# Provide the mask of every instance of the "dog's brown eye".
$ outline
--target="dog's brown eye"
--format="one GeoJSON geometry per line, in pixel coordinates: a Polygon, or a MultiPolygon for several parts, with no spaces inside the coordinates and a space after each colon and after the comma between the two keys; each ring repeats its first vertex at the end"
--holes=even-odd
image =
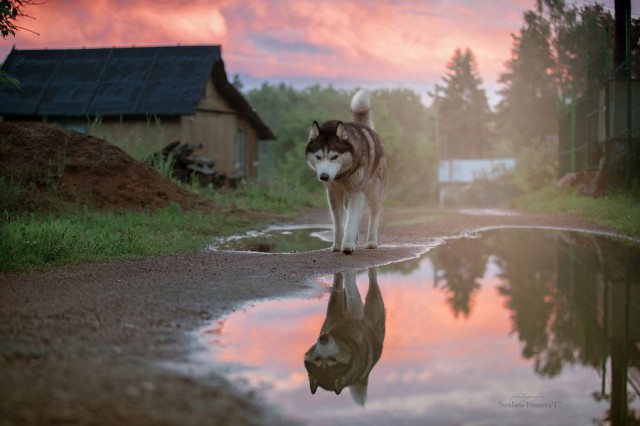
{"type": "Polygon", "coordinates": [[[321,160],[321,156],[319,155],[315,155],[315,156],[317,160],[321,160]]]}
{"type": "Polygon", "coordinates": [[[337,154],[330,157],[332,158],[329,159],[333,160],[337,160],[339,156],[337,154]]]}

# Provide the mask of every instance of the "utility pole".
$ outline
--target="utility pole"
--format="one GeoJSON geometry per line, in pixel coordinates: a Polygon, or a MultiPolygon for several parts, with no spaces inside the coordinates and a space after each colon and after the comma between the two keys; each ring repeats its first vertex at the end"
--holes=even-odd
{"type": "MultiPolygon", "coordinates": [[[[626,17],[631,15],[631,0],[615,0],[615,31],[614,35],[615,39],[614,52],[614,69],[617,69],[626,59],[626,17]]],[[[617,74],[623,76],[622,72],[617,74]]]]}
{"type": "Polygon", "coordinates": [[[434,99],[432,105],[434,109],[435,123],[435,142],[438,149],[440,153],[440,158],[446,158],[446,156],[443,156],[443,147],[440,146],[441,141],[440,134],[440,109],[439,92],[441,88],[437,83],[433,92],[428,91],[427,94],[434,99]]]}

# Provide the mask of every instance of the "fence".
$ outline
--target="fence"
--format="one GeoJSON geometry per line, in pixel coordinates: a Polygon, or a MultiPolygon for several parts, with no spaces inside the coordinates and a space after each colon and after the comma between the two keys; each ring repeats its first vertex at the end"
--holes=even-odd
{"type": "Polygon", "coordinates": [[[570,172],[591,171],[603,171],[605,190],[623,189],[628,190],[640,182],[640,50],[631,54],[630,40],[627,40],[627,60],[615,69],[610,69],[610,54],[605,43],[602,50],[590,56],[587,66],[586,88],[578,95],[573,89],[569,106],[565,107],[565,101],[561,106],[559,121],[559,178],[570,172]]]}

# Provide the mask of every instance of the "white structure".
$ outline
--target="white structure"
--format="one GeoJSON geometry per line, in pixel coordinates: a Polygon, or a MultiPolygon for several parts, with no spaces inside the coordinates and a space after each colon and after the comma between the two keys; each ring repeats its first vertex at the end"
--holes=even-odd
{"type": "Polygon", "coordinates": [[[475,182],[486,181],[494,181],[509,171],[513,170],[516,165],[516,160],[511,158],[503,158],[499,159],[459,159],[441,160],[439,164],[438,178],[439,204],[444,205],[446,201],[461,198],[461,193],[464,187],[468,186],[475,182]]]}

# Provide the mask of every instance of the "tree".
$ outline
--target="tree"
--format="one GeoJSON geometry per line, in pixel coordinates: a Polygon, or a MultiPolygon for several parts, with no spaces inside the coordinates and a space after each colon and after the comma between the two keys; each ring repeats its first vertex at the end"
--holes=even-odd
{"type": "Polygon", "coordinates": [[[563,10],[562,19],[556,22],[556,29],[553,33],[553,38],[551,42],[554,47],[556,66],[556,82],[561,93],[566,94],[571,93],[572,85],[578,94],[587,89],[588,79],[604,81],[605,61],[612,65],[613,47],[614,38],[611,30],[614,26],[613,16],[599,4],[580,7],[573,6],[563,10]],[[604,57],[608,49],[609,57],[604,57]],[[609,45],[605,50],[605,43],[609,45]]]}
{"type": "Polygon", "coordinates": [[[434,200],[437,180],[437,168],[432,166],[438,162],[438,155],[430,122],[424,118],[429,114],[419,95],[412,90],[398,88],[389,90],[380,89],[372,93],[372,111],[375,128],[385,144],[385,154],[390,172],[389,177],[389,199],[400,202],[404,205],[419,205],[434,200]]]}
{"type": "MultiPolygon", "coordinates": [[[[24,29],[33,33],[33,31],[17,26],[16,23],[19,18],[28,17],[28,16],[24,11],[25,6],[35,4],[40,4],[42,3],[37,3],[33,0],[0,0],[0,35],[5,39],[10,35],[15,36],[16,31],[24,29]]],[[[18,80],[8,75],[5,70],[0,70],[0,86],[5,86],[19,88],[20,84],[18,80]]]]}
{"type": "Polygon", "coordinates": [[[554,79],[555,62],[552,56],[550,42],[550,27],[547,21],[534,12],[525,12],[525,22],[518,36],[513,36],[514,44],[510,59],[506,64],[507,70],[499,77],[499,82],[507,86],[499,93],[504,97],[498,106],[501,128],[514,147],[543,141],[546,135],[550,133],[557,133],[557,95],[554,79]]]}
{"type": "Polygon", "coordinates": [[[445,83],[443,98],[438,100],[440,103],[439,108],[441,156],[445,158],[474,158],[487,156],[490,148],[490,137],[489,124],[491,120],[491,115],[485,91],[481,87],[482,81],[478,74],[478,66],[474,55],[468,47],[463,51],[458,48],[447,65],[447,73],[443,79],[445,83]]]}
{"type": "MultiPolygon", "coordinates": [[[[505,70],[500,76],[499,81],[503,86],[497,112],[497,123],[505,153],[518,159],[519,166],[516,178],[522,190],[535,190],[551,183],[556,177],[557,148],[547,136],[558,134],[558,114],[574,91],[579,99],[588,100],[582,94],[589,87],[592,102],[606,80],[607,63],[612,65],[613,41],[613,19],[610,13],[600,5],[567,6],[564,0],[537,0],[535,8],[524,13],[524,22],[518,34],[514,36],[510,59],[505,64],[505,70]]],[[[636,43],[632,27],[632,47],[636,43]]]]}
{"type": "Polygon", "coordinates": [[[37,2],[33,0],[0,0],[0,35],[6,39],[9,35],[14,36],[17,30],[26,30],[32,32],[32,31],[16,25],[18,18],[30,17],[24,11],[25,7],[29,5],[42,4],[42,2],[37,2]]]}
{"type": "Polygon", "coordinates": [[[500,125],[505,137],[511,141],[513,147],[520,147],[543,141],[547,134],[557,133],[557,104],[570,96],[573,89],[577,93],[583,92],[589,83],[588,79],[604,81],[605,60],[612,64],[613,37],[611,33],[614,23],[611,14],[600,5],[567,6],[564,0],[538,0],[535,9],[524,13],[524,23],[518,36],[513,35],[513,46],[510,58],[505,65],[506,69],[498,81],[506,87],[500,92],[503,97],[498,109],[500,125]],[[608,46],[609,57],[605,57],[605,42],[608,46]]]}

